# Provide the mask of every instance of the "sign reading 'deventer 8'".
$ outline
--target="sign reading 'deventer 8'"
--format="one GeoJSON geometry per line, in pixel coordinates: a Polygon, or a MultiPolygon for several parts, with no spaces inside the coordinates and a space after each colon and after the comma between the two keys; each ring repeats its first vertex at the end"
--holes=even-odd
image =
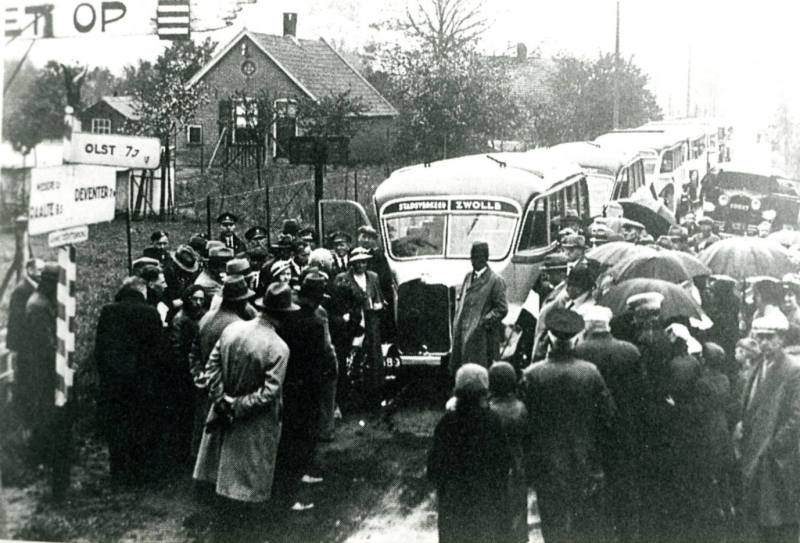
{"type": "Polygon", "coordinates": [[[152,138],[131,136],[74,132],[70,141],[65,141],[64,148],[64,161],[70,163],[89,164],[139,169],[152,169],[160,166],[161,145],[158,138],[152,138]]]}
{"type": "Polygon", "coordinates": [[[31,172],[31,185],[28,214],[29,220],[28,228],[31,235],[43,234],[71,227],[110,221],[114,218],[115,206],[116,172],[114,168],[84,165],[69,165],[47,168],[34,168],[31,172]]]}

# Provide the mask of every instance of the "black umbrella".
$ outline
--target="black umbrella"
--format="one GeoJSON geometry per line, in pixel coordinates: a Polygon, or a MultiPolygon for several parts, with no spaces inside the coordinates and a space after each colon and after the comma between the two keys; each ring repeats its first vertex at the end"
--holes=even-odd
{"type": "Polygon", "coordinates": [[[648,233],[656,239],[660,236],[668,234],[670,226],[675,225],[676,221],[674,215],[664,204],[659,201],[648,198],[642,198],[640,199],[622,199],[618,201],[623,210],[623,216],[628,219],[638,222],[644,225],[648,233]]]}

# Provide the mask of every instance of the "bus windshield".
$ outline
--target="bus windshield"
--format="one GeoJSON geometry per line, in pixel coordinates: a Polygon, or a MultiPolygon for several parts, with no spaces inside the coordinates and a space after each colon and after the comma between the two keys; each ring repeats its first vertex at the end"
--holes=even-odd
{"type": "Polygon", "coordinates": [[[482,214],[459,214],[450,217],[450,233],[447,253],[449,257],[458,258],[464,258],[469,257],[472,244],[476,241],[484,241],[488,243],[490,258],[504,257],[507,253],[517,219],[513,217],[482,214]]]}
{"type": "Polygon", "coordinates": [[[490,258],[494,260],[504,258],[507,254],[518,218],[504,215],[459,213],[454,215],[440,214],[416,214],[408,216],[390,217],[385,218],[385,226],[389,239],[389,254],[396,259],[403,259],[419,257],[429,257],[468,258],[473,241],[486,241],[489,245],[490,258]],[[445,244],[445,233],[449,222],[448,244],[445,244]]]}

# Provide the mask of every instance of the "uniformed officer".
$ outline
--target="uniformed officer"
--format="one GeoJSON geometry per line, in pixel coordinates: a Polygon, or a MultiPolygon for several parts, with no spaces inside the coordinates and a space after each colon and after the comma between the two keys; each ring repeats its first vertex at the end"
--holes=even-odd
{"type": "Polygon", "coordinates": [[[551,346],[546,360],[530,365],[523,373],[522,396],[529,413],[530,457],[531,477],[537,494],[543,537],[546,542],[603,540],[601,533],[604,471],[603,462],[604,444],[607,440],[615,412],[614,402],[596,365],[574,357],[572,339],[584,329],[584,319],[574,311],[557,306],[543,318],[551,346]]]}
{"type": "Polygon", "coordinates": [[[246,244],[235,234],[236,224],[238,221],[238,217],[231,212],[225,211],[217,217],[217,221],[220,227],[220,239],[225,245],[227,247],[233,250],[234,254],[238,254],[244,252],[246,249],[246,244]]]}
{"type": "Polygon", "coordinates": [[[334,263],[332,271],[332,275],[333,277],[348,270],[350,245],[352,242],[352,237],[348,234],[338,230],[330,235],[330,244],[334,258],[334,263]]]}
{"type": "Polygon", "coordinates": [[[267,240],[267,229],[262,226],[253,226],[245,232],[244,236],[249,245],[256,244],[266,248],[267,240]]]}

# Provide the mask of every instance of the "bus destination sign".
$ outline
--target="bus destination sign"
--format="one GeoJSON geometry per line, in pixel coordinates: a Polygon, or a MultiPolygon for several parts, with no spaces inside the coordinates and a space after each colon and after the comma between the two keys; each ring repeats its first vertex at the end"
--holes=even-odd
{"type": "Polygon", "coordinates": [[[517,214],[517,208],[509,202],[486,198],[469,198],[467,199],[434,199],[399,201],[394,202],[384,207],[383,215],[403,213],[424,213],[449,211],[491,213],[508,213],[517,214]]]}

